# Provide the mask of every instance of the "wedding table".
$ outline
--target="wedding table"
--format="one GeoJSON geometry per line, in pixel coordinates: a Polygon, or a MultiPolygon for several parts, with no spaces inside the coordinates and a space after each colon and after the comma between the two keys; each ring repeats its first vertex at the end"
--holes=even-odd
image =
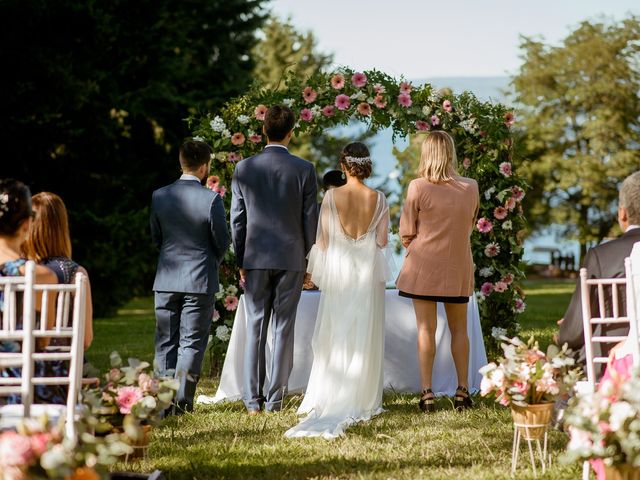
{"type": "MultiPolygon", "coordinates": [[[[385,389],[400,392],[419,392],[421,388],[416,349],[416,320],[411,300],[399,296],[397,290],[385,290],[386,308],[384,379],[385,389]]],[[[303,291],[297,311],[294,340],[294,363],[288,386],[289,393],[304,392],[308,381],[313,360],[311,344],[320,297],[320,291],[303,291]]],[[[238,306],[218,389],[214,397],[200,395],[197,402],[208,404],[241,399],[243,393],[244,349],[246,333],[246,313],[242,296],[238,306]]],[[[450,333],[447,325],[444,306],[439,303],[436,337],[437,351],[434,364],[432,389],[438,395],[453,396],[458,383],[450,347],[450,333]]],[[[470,344],[469,367],[469,386],[471,391],[479,391],[481,376],[477,371],[487,363],[476,298],[472,296],[469,304],[467,321],[470,344]]],[[[270,358],[272,337],[269,330],[266,352],[268,363],[270,358]]]]}

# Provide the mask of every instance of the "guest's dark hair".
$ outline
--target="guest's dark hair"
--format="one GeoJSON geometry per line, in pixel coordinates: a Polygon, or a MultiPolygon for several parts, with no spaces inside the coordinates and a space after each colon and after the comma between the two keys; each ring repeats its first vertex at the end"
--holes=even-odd
{"type": "Polygon", "coordinates": [[[295,114],[293,112],[289,107],[282,105],[274,105],[267,110],[264,121],[264,130],[269,140],[279,142],[283,140],[290,131],[294,128],[296,120],[295,114]]]}
{"type": "Polygon", "coordinates": [[[192,171],[207,163],[211,160],[212,148],[205,142],[193,140],[185,141],[180,148],[179,158],[181,166],[185,169],[192,171]]]}
{"type": "Polygon", "coordinates": [[[324,174],[322,181],[323,183],[323,189],[326,190],[332,187],[338,187],[342,186],[346,184],[346,179],[343,173],[339,170],[330,170],[324,174]]]}
{"type": "Polygon", "coordinates": [[[21,182],[13,179],[0,179],[0,235],[12,236],[17,233],[23,221],[29,218],[32,214],[31,194],[29,188],[21,182]]]}
{"type": "Polygon", "coordinates": [[[353,142],[346,145],[343,149],[340,155],[340,162],[348,173],[353,176],[362,180],[368,178],[372,172],[372,164],[369,150],[365,144],[361,142],[353,142]]]}

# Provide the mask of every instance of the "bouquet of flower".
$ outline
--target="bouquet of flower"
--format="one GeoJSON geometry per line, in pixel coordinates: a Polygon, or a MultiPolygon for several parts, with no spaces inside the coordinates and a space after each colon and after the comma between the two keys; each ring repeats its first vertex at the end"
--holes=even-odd
{"type": "Polygon", "coordinates": [[[598,391],[594,393],[580,394],[571,401],[565,413],[565,423],[568,427],[570,439],[564,459],[570,461],[593,459],[601,459],[607,466],[624,464],[640,467],[640,373],[636,368],[628,380],[606,380],[602,382],[598,391]]]}
{"type": "Polygon", "coordinates": [[[127,435],[134,439],[140,437],[139,426],[144,425],[152,425],[161,420],[163,412],[171,405],[179,386],[179,381],[173,378],[161,379],[148,372],[149,363],[130,358],[128,362],[128,366],[124,366],[121,358],[117,352],[112,352],[110,358],[112,367],[104,377],[106,381],[97,388],[88,389],[84,391],[83,400],[97,420],[94,426],[96,433],[106,433],[123,429],[127,435]]]}
{"type": "Polygon", "coordinates": [[[114,463],[120,455],[131,452],[131,447],[121,441],[117,434],[98,439],[84,431],[87,424],[80,423],[77,428],[80,434],[77,441],[64,437],[62,425],[50,427],[47,416],[40,419],[24,419],[16,431],[6,431],[0,434],[0,478],[5,480],[40,479],[96,480],[108,478],[108,466],[114,463]]]}
{"type": "Polygon", "coordinates": [[[503,405],[508,406],[512,404],[522,406],[552,402],[570,390],[578,379],[580,374],[580,368],[574,368],[574,359],[569,356],[570,351],[566,344],[561,348],[554,345],[549,346],[546,354],[540,350],[537,342],[532,337],[526,344],[517,337],[510,339],[506,337],[501,337],[504,356],[498,360],[499,364],[491,362],[479,370],[483,377],[481,384],[481,395],[486,396],[493,393],[496,397],[496,401],[503,405]]]}

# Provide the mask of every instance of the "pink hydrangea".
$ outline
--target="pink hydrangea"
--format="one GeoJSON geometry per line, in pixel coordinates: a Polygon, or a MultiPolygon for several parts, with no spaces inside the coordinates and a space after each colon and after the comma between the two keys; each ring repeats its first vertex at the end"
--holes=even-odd
{"type": "Polygon", "coordinates": [[[344,76],[340,74],[335,74],[331,79],[331,85],[333,89],[339,90],[343,88],[345,84],[345,80],[344,76]]]}
{"type": "Polygon", "coordinates": [[[506,208],[502,206],[500,206],[495,208],[493,213],[495,218],[499,220],[501,220],[507,217],[508,212],[506,208]]]}
{"type": "Polygon", "coordinates": [[[353,85],[357,88],[361,88],[365,86],[367,82],[367,77],[364,73],[360,72],[355,72],[352,76],[351,80],[353,85]]]}
{"type": "Polygon", "coordinates": [[[412,104],[412,100],[410,94],[406,93],[402,93],[397,97],[398,104],[404,108],[409,108],[412,104]]]}
{"type": "Polygon", "coordinates": [[[327,117],[330,117],[334,115],[335,114],[335,110],[334,106],[330,105],[326,105],[322,110],[322,114],[327,117]]]}
{"type": "Polygon", "coordinates": [[[505,283],[501,281],[495,283],[494,289],[496,292],[501,293],[507,290],[508,289],[508,285],[505,283]]]}
{"type": "Polygon", "coordinates": [[[119,409],[120,413],[125,414],[125,415],[131,413],[131,410],[134,405],[143,398],[143,394],[141,389],[137,387],[125,386],[117,389],[116,403],[119,409]]]}
{"type": "Polygon", "coordinates": [[[254,115],[257,120],[264,120],[266,112],[267,112],[267,107],[261,104],[256,107],[254,111],[254,115]]]}
{"type": "Polygon", "coordinates": [[[511,211],[515,208],[516,204],[515,198],[511,197],[507,199],[505,203],[505,207],[510,211],[511,211]]]}
{"type": "Polygon", "coordinates": [[[242,155],[240,153],[234,152],[230,152],[227,157],[228,161],[232,162],[236,162],[242,159],[242,155]]]}
{"type": "Polygon", "coordinates": [[[317,93],[312,87],[308,86],[303,90],[303,97],[306,103],[311,103],[315,101],[317,97],[317,93]]]}
{"type": "Polygon", "coordinates": [[[412,86],[410,83],[406,82],[402,82],[399,87],[399,90],[401,94],[410,94],[410,93],[412,90],[412,86]]]}
{"type": "Polygon", "coordinates": [[[500,246],[494,242],[490,242],[492,243],[487,244],[484,250],[485,255],[490,258],[493,257],[497,256],[500,252],[500,246]]]}
{"type": "Polygon", "coordinates": [[[470,167],[471,163],[471,160],[467,157],[465,157],[462,164],[463,164],[463,168],[466,170],[470,167]]]}
{"type": "Polygon", "coordinates": [[[254,143],[260,143],[262,140],[262,136],[258,134],[254,133],[249,136],[249,140],[254,143]]]}
{"type": "Polygon", "coordinates": [[[515,122],[515,116],[513,112],[506,112],[504,115],[504,122],[507,127],[511,127],[515,122]]]}
{"type": "Polygon", "coordinates": [[[487,296],[493,291],[494,287],[492,283],[490,282],[487,282],[483,283],[480,289],[481,294],[486,297],[487,296]]]}
{"type": "Polygon", "coordinates": [[[30,464],[34,458],[34,452],[29,438],[12,431],[5,431],[0,436],[0,466],[5,468],[26,466],[30,464]]]}
{"type": "Polygon", "coordinates": [[[304,121],[310,122],[313,118],[313,113],[310,109],[306,108],[303,108],[300,113],[300,118],[304,121]]]}
{"type": "Polygon", "coordinates": [[[370,116],[371,114],[371,106],[366,102],[362,102],[358,104],[357,109],[358,113],[364,116],[370,116]]]}
{"type": "Polygon", "coordinates": [[[506,177],[510,177],[512,174],[512,167],[510,162],[502,162],[499,166],[499,170],[502,175],[506,177]]]}
{"type": "Polygon", "coordinates": [[[384,98],[381,94],[377,94],[374,99],[374,103],[376,107],[380,109],[384,109],[386,107],[387,103],[384,99],[384,98]]]}
{"type": "Polygon", "coordinates": [[[378,83],[373,86],[373,89],[376,94],[381,94],[386,92],[386,88],[382,85],[378,83]]]}
{"type": "Polygon", "coordinates": [[[235,311],[238,305],[238,298],[234,295],[229,295],[225,297],[224,304],[226,310],[231,311],[235,311]]]}
{"type": "Polygon", "coordinates": [[[415,126],[418,131],[428,131],[430,128],[428,123],[422,120],[419,120],[415,122],[415,126]]]}
{"type": "Polygon", "coordinates": [[[431,122],[433,126],[436,126],[440,124],[440,120],[438,116],[437,115],[433,115],[431,118],[431,122]]]}
{"type": "Polygon", "coordinates": [[[241,132],[236,132],[231,138],[231,143],[236,146],[240,146],[240,145],[244,144],[245,140],[246,140],[245,135],[241,132]]]}
{"type": "Polygon", "coordinates": [[[207,178],[206,185],[208,189],[214,190],[219,184],[219,177],[215,175],[212,175],[207,178]]]}
{"type": "Polygon", "coordinates": [[[451,112],[452,110],[452,105],[450,101],[448,100],[444,100],[442,105],[443,109],[447,112],[451,112]]]}
{"type": "Polygon", "coordinates": [[[350,106],[350,99],[349,95],[341,94],[336,97],[335,102],[335,106],[340,110],[347,110],[350,106]]]}
{"type": "Polygon", "coordinates": [[[490,232],[493,228],[493,226],[492,222],[487,219],[483,217],[477,221],[477,222],[476,226],[478,231],[482,233],[486,233],[490,232]]]}
{"type": "Polygon", "coordinates": [[[512,189],[513,199],[514,197],[515,201],[519,202],[524,198],[525,194],[524,190],[517,186],[513,186],[512,189]]]}

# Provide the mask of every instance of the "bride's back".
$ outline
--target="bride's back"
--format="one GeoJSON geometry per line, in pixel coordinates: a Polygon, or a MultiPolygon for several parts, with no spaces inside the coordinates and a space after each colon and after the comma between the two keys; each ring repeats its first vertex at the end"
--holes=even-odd
{"type": "Polygon", "coordinates": [[[366,234],[370,226],[376,211],[378,197],[378,193],[362,184],[356,185],[348,185],[333,189],[332,192],[338,216],[344,233],[353,239],[357,239],[366,234]]]}

